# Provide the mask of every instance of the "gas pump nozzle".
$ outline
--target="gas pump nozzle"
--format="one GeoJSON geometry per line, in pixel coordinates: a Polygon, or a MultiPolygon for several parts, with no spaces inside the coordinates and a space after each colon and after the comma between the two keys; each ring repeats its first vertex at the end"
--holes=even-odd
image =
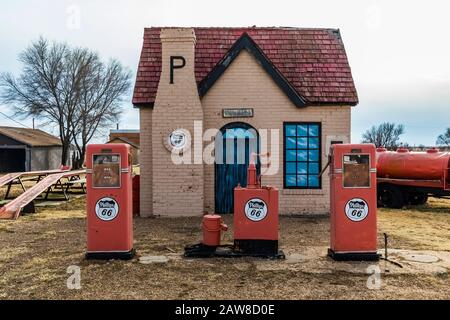
{"type": "Polygon", "coordinates": [[[325,166],[321,171],[318,176],[319,180],[321,177],[324,173],[331,163],[332,159],[331,160],[331,155],[329,155],[328,158],[328,160],[325,166]]]}
{"type": "Polygon", "coordinates": [[[263,157],[269,157],[270,153],[269,152],[262,154],[260,154],[252,152],[250,155],[250,161],[248,169],[247,178],[247,188],[255,189],[257,188],[261,188],[261,177],[257,175],[256,166],[257,158],[258,156],[263,157]]]}

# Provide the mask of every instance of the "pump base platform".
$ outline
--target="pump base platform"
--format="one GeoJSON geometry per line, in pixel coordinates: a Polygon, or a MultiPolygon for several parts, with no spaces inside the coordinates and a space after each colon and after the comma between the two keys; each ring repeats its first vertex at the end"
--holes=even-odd
{"type": "Polygon", "coordinates": [[[86,252],[85,257],[88,260],[110,260],[114,259],[123,260],[129,260],[133,258],[136,252],[135,249],[125,252],[112,252],[114,251],[108,252],[86,252]]]}
{"type": "Polygon", "coordinates": [[[224,258],[254,257],[262,258],[277,259],[285,259],[285,256],[282,250],[277,250],[273,252],[265,251],[266,252],[256,251],[248,251],[240,250],[234,245],[208,246],[201,243],[194,245],[185,247],[184,257],[201,258],[211,258],[215,257],[224,258]]]}
{"type": "Polygon", "coordinates": [[[328,256],[332,258],[333,260],[338,261],[378,261],[380,258],[380,254],[379,254],[375,252],[344,252],[346,253],[335,252],[331,249],[328,249],[328,256]]]}

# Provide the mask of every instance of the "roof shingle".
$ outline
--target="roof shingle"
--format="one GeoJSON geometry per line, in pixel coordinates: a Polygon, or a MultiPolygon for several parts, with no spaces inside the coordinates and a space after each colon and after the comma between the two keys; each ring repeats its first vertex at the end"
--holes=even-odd
{"type": "MultiPolygon", "coordinates": [[[[307,104],[329,104],[333,103],[354,105],[358,104],[358,98],[344,46],[338,30],[334,29],[316,29],[267,27],[269,28],[194,28],[196,36],[195,59],[195,76],[198,85],[206,77],[243,33],[247,33],[262,50],[267,57],[289,82],[297,92],[301,96],[306,100],[307,104]]],[[[161,55],[160,28],[146,28],[144,32],[144,40],[134,89],[133,104],[152,104],[155,99],[161,71],[161,55]]]]}

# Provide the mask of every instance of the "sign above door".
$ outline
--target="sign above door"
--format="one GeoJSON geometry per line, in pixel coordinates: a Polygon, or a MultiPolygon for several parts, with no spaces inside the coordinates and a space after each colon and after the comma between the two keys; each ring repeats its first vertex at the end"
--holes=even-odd
{"type": "Polygon", "coordinates": [[[253,109],[251,108],[225,108],[223,109],[222,110],[222,114],[223,118],[236,118],[249,117],[253,117],[253,109]]]}

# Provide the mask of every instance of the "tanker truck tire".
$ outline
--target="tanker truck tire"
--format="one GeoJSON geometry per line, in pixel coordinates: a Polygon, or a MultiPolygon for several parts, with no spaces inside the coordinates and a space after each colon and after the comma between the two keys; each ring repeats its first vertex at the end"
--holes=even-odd
{"type": "Polygon", "coordinates": [[[426,203],[428,199],[428,194],[427,194],[423,192],[409,192],[408,197],[409,203],[412,205],[422,205],[426,203]]]}
{"type": "Polygon", "coordinates": [[[378,186],[378,204],[380,207],[384,207],[398,209],[402,208],[405,202],[405,195],[402,189],[396,186],[387,184],[383,184],[378,186]]]}

